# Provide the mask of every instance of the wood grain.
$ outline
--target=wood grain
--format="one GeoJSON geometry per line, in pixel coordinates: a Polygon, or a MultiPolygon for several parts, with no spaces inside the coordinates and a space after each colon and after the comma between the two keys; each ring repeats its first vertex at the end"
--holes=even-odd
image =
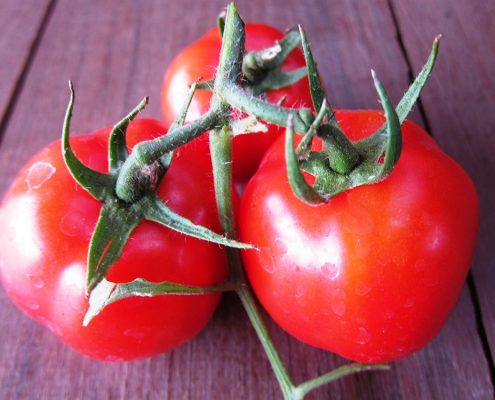
{"type": "MultiPolygon", "coordinates": [[[[162,2],[158,0],[137,1],[58,0],[23,85],[0,147],[0,193],[5,190],[15,172],[31,153],[58,137],[68,97],[67,79],[74,79],[77,92],[72,131],[87,132],[111,124],[123,115],[145,95],[150,95],[151,102],[144,115],[159,118],[159,89],[165,67],[179,50],[214,24],[216,16],[225,3],[218,0],[200,6],[192,0],[162,2]],[[19,143],[25,143],[26,149],[20,149],[19,143]]],[[[63,345],[49,332],[19,313],[0,290],[0,399],[66,399],[281,399],[278,386],[255,335],[235,295],[226,295],[210,324],[196,339],[169,353],[132,363],[109,364],[96,362],[82,357],[63,345]]],[[[391,9],[385,0],[362,1],[352,0],[329,2],[314,0],[305,2],[285,1],[264,2],[260,1],[238,1],[238,8],[245,19],[261,21],[284,27],[301,23],[306,29],[332,100],[337,107],[376,108],[378,104],[369,72],[374,67],[394,99],[398,100],[409,83],[409,66],[402,53],[391,9]]],[[[391,371],[365,373],[349,377],[314,392],[309,399],[488,399],[493,397],[488,367],[477,331],[475,315],[468,291],[464,290],[458,305],[443,331],[426,349],[407,359],[394,363],[391,371]]],[[[347,362],[340,357],[306,346],[291,338],[270,322],[269,327],[285,361],[297,382],[316,376],[347,362]]],[[[415,69],[425,60],[432,36],[410,56],[415,69]]],[[[428,119],[438,112],[435,101],[423,99],[428,119]]],[[[425,95],[435,98],[444,94],[438,82],[430,86],[425,95]]],[[[401,28],[409,10],[405,10],[399,20],[401,28]]],[[[422,123],[422,115],[417,113],[412,117],[422,123]]],[[[440,130],[431,119],[435,135],[440,130]]],[[[0,54],[4,54],[6,44],[1,43],[0,54]]],[[[459,149],[451,138],[452,149],[459,149]]],[[[469,20],[463,20],[460,25],[469,25],[469,20]]],[[[404,37],[406,44],[413,39],[404,37]]]]}
{"type": "Polygon", "coordinates": [[[50,12],[50,0],[31,0],[20,2],[13,0],[3,0],[1,5],[0,20],[1,33],[0,38],[0,76],[2,82],[0,86],[0,123],[4,123],[5,115],[15,95],[16,90],[20,87],[20,81],[29,62],[30,55],[34,52],[36,46],[37,38],[44,23],[46,15],[50,12]]]}
{"type": "Polygon", "coordinates": [[[492,43],[495,36],[495,2],[459,0],[454,2],[446,0],[427,1],[427,0],[413,2],[397,1],[396,7],[403,34],[404,44],[416,70],[418,69],[417,56],[427,48],[429,38],[438,33],[443,33],[440,56],[437,68],[422,99],[432,132],[445,150],[461,163],[474,179],[480,196],[481,208],[481,222],[478,244],[472,271],[482,310],[482,320],[487,333],[492,355],[495,355],[495,277],[493,271],[493,243],[495,220],[495,213],[493,207],[495,203],[495,161],[493,157],[495,150],[495,140],[493,134],[495,123],[495,114],[492,109],[495,102],[495,48],[492,43]],[[416,22],[421,20],[421,30],[416,22]]]}

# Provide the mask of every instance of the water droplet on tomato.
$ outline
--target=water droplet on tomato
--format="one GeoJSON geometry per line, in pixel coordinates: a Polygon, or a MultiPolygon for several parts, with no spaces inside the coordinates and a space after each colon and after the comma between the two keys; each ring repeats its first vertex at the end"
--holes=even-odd
{"type": "Polygon", "coordinates": [[[390,320],[394,318],[396,314],[394,311],[385,311],[383,315],[384,319],[390,320]]]}
{"type": "Polygon", "coordinates": [[[404,307],[407,308],[412,308],[415,304],[415,299],[412,297],[411,297],[407,299],[406,300],[404,303],[404,307]]]}
{"type": "Polygon", "coordinates": [[[39,188],[46,182],[47,182],[56,171],[56,168],[51,164],[47,162],[35,162],[29,169],[26,176],[25,181],[28,188],[28,192],[39,188]]]}
{"type": "Polygon", "coordinates": [[[26,276],[29,280],[31,284],[34,288],[41,289],[45,286],[45,284],[44,280],[40,277],[27,273],[26,276]]]}
{"type": "Polygon", "coordinates": [[[39,310],[40,306],[38,303],[31,303],[27,305],[28,308],[33,311],[39,310]]]}
{"type": "Polygon", "coordinates": [[[146,330],[137,328],[129,328],[124,331],[123,334],[125,336],[133,338],[139,341],[143,340],[147,333],[146,330]]]}
{"type": "Polygon", "coordinates": [[[262,268],[268,273],[271,274],[275,273],[274,272],[275,267],[273,262],[265,262],[262,264],[262,268]]]}
{"type": "Polygon", "coordinates": [[[342,300],[338,300],[336,301],[332,301],[331,304],[331,309],[337,316],[342,317],[346,312],[346,305],[344,301],[342,300]]]}
{"type": "Polygon", "coordinates": [[[285,255],[286,254],[289,252],[289,247],[287,243],[284,240],[280,239],[276,239],[276,241],[279,247],[280,251],[280,253],[285,255]]]}
{"type": "Polygon", "coordinates": [[[82,213],[74,212],[70,212],[62,217],[60,224],[60,231],[68,236],[73,237],[77,236],[81,233],[80,231],[81,221],[85,221],[85,215],[82,213]]]}
{"type": "Polygon", "coordinates": [[[356,341],[359,344],[363,345],[367,343],[371,340],[371,335],[366,328],[362,327],[360,327],[357,334],[356,341]]]}
{"type": "Polygon", "coordinates": [[[329,279],[334,280],[339,276],[340,272],[339,267],[335,264],[330,262],[326,262],[321,266],[321,270],[325,276],[327,276],[329,279]]]}
{"type": "Polygon", "coordinates": [[[364,282],[360,282],[356,285],[355,292],[358,296],[366,296],[371,290],[371,288],[363,283],[364,282]]]}
{"type": "Polygon", "coordinates": [[[306,288],[302,285],[298,285],[295,287],[295,291],[294,294],[296,298],[300,298],[304,296],[306,292],[306,288]]]}

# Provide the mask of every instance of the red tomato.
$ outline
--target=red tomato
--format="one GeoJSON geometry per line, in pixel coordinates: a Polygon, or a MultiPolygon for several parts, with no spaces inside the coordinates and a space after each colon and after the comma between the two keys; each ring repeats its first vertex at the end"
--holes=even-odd
{"type": "MultiPolygon", "coordinates": [[[[347,358],[364,362],[382,362],[403,357],[423,347],[439,332],[459,296],[472,256],[478,226],[479,206],[476,191],[470,179],[457,163],[444,154],[430,136],[414,123],[406,121],[403,127],[403,152],[396,167],[389,177],[382,182],[349,190],[335,197],[325,205],[310,206],[297,199],[289,186],[286,175],[283,138],[277,141],[267,153],[258,171],[248,185],[242,199],[240,221],[240,240],[256,245],[261,251],[244,251],[243,256],[249,279],[262,305],[282,328],[303,342],[337,353],[347,358]]],[[[352,140],[363,139],[384,123],[383,113],[374,111],[341,111],[336,114],[343,129],[352,140]]]]}
{"type": "MultiPolygon", "coordinates": [[[[82,327],[83,318],[88,308],[88,300],[85,294],[86,260],[89,240],[96,223],[101,205],[76,183],[70,175],[61,156],[60,141],[40,150],[22,169],[4,198],[0,208],[0,273],[3,286],[13,302],[30,316],[48,327],[66,343],[87,356],[108,361],[133,359],[169,350],[197,334],[209,320],[220,298],[217,294],[194,296],[162,296],[150,298],[130,298],[111,304],[92,320],[88,327],[82,327]]],[[[158,224],[146,221],[138,226],[131,236],[120,259],[111,267],[107,279],[113,282],[127,282],[140,277],[153,281],[168,281],[193,285],[210,285],[224,281],[227,275],[226,261],[222,249],[218,246],[174,232],[158,224]]],[[[173,163],[159,187],[158,194],[172,210],[191,219],[195,223],[219,230],[211,184],[194,178],[184,164],[179,161],[173,163]]],[[[71,141],[75,154],[87,165],[102,172],[107,172],[107,149],[109,128],[91,134],[73,137],[71,141]]],[[[128,141],[130,145],[165,132],[165,128],[155,120],[135,120],[128,128],[128,141]]]]}
{"type": "MultiPolygon", "coordinates": [[[[166,123],[171,124],[177,116],[188,93],[190,85],[199,78],[206,80],[213,79],[218,64],[221,45],[221,37],[217,28],[213,28],[197,41],[186,48],[174,59],[165,74],[161,95],[162,112],[166,123]]],[[[233,171],[235,183],[244,184],[255,172],[265,152],[282,130],[277,126],[269,125],[269,131],[265,133],[253,133],[236,136],[233,145],[233,171]]],[[[276,103],[285,97],[284,106],[291,107],[312,106],[307,78],[303,78],[295,84],[281,89],[269,91],[266,95],[269,102],[276,103]]],[[[270,26],[259,24],[246,24],[246,51],[257,51],[274,45],[275,41],[283,38],[283,33],[270,26]]],[[[205,164],[210,165],[208,135],[203,136],[178,150],[178,154],[191,154],[195,158],[201,158],[205,164]]],[[[193,121],[203,114],[208,110],[211,96],[211,92],[203,90],[198,90],[194,97],[187,116],[187,121],[193,121]]],[[[299,49],[295,49],[284,62],[283,69],[289,71],[305,66],[304,56],[299,49]]]]}

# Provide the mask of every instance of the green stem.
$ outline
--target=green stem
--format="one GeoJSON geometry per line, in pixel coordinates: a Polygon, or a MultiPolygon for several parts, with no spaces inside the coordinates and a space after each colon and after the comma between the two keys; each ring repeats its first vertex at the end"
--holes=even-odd
{"type": "Polygon", "coordinates": [[[293,394],[295,387],[277,349],[276,348],[267,329],[266,325],[256,300],[249,286],[244,285],[236,291],[261,343],[276,377],[282,391],[285,400],[290,400],[294,399],[293,394]]]}
{"type": "MultiPolygon", "coordinates": [[[[236,237],[235,220],[232,205],[232,134],[228,128],[225,126],[210,133],[210,151],[212,159],[215,191],[220,220],[225,233],[231,238],[236,237]]],[[[285,399],[292,399],[291,394],[294,387],[269,334],[251,290],[247,283],[242,265],[240,253],[236,250],[227,248],[227,251],[231,280],[240,284],[240,288],[236,291],[261,342],[283,391],[285,399]]],[[[231,67],[236,69],[239,65],[238,61],[242,62],[242,55],[244,47],[244,26],[233,4],[231,4],[227,11],[223,42],[218,73],[215,83],[215,93],[212,103],[218,102],[219,107],[228,112],[230,108],[229,104],[217,97],[217,92],[227,85],[232,84],[237,80],[237,70],[231,71],[231,67]]]]}
{"type": "MultiPolygon", "coordinates": [[[[253,294],[247,282],[243,269],[240,253],[236,249],[227,248],[228,263],[232,281],[238,283],[239,287],[236,291],[265,351],[281,387],[285,399],[292,399],[292,393],[294,386],[275,346],[269,334],[253,294]]],[[[224,128],[210,133],[210,150],[212,159],[216,200],[222,226],[228,237],[232,238],[236,237],[236,233],[232,203],[232,150],[232,136],[228,128],[224,128]]]]}
{"type": "Polygon", "coordinates": [[[298,109],[281,107],[267,102],[250,94],[237,85],[230,83],[225,83],[220,89],[219,94],[222,98],[222,100],[228,103],[232,106],[244,112],[255,116],[265,121],[281,126],[285,127],[290,114],[294,116],[294,127],[295,131],[302,134],[306,132],[312,122],[314,117],[310,110],[306,108],[302,108],[298,109]]]}
{"type": "Polygon", "coordinates": [[[218,107],[214,107],[205,114],[192,123],[175,129],[167,134],[152,140],[141,142],[134,147],[132,152],[123,165],[117,180],[116,190],[117,195],[120,199],[131,203],[139,199],[143,194],[139,184],[142,177],[141,170],[143,166],[150,165],[165,154],[186,143],[194,139],[204,133],[221,125],[220,121],[225,118],[224,111],[218,107]]]}
{"type": "Polygon", "coordinates": [[[311,380],[309,380],[295,387],[293,391],[293,400],[298,400],[302,399],[311,391],[321,386],[342,378],[348,375],[363,371],[372,370],[387,370],[391,368],[387,365],[383,364],[368,364],[352,363],[338,368],[328,373],[311,380]]]}

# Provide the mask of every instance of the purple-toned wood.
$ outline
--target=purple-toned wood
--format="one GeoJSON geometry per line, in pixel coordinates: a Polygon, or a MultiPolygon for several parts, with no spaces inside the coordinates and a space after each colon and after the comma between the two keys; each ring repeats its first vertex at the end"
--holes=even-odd
{"type": "Polygon", "coordinates": [[[395,7],[405,46],[415,70],[419,68],[417,57],[427,49],[429,39],[439,32],[443,34],[439,62],[428,89],[422,98],[428,120],[433,134],[444,148],[465,167],[476,183],[480,197],[481,209],[481,221],[478,245],[472,270],[482,313],[482,318],[488,338],[492,355],[495,355],[495,274],[493,268],[493,252],[495,217],[494,207],[495,201],[495,139],[493,132],[495,125],[495,114],[493,110],[495,103],[495,1],[445,0],[420,0],[414,2],[394,1],[395,7]]]}
{"type": "Polygon", "coordinates": [[[45,21],[45,17],[50,11],[50,0],[28,0],[20,2],[16,0],[3,0],[0,9],[0,50],[0,122],[4,119],[11,100],[12,101],[30,57],[36,46],[36,39],[45,21]]]}
{"type": "MultiPolygon", "coordinates": [[[[162,77],[166,66],[180,49],[215,24],[216,16],[225,3],[217,0],[200,5],[195,0],[167,1],[58,0],[28,72],[0,146],[0,192],[4,192],[15,172],[31,153],[58,137],[68,97],[67,79],[74,79],[77,95],[73,123],[73,132],[86,132],[114,123],[145,95],[149,95],[151,103],[143,115],[160,118],[159,96],[162,77]]],[[[262,349],[236,297],[231,294],[226,295],[210,324],[197,338],[170,353],[131,363],[105,364],[86,359],[64,346],[50,333],[21,314],[0,289],[0,399],[66,399],[280,399],[281,394],[262,349]]],[[[389,4],[386,0],[328,2],[321,0],[298,2],[291,0],[269,2],[251,0],[237,5],[245,20],[268,22],[282,28],[302,23],[309,37],[335,107],[374,108],[379,107],[369,72],[371,68],[375,69],[394,99],[398,100],[408,84],[408,65],[402,54],[389,4]]],[[[489,372],[477,330],[475,315],[468,291],[464,290],[458,305],[443,331],[426,349],[409,358],[392,364],[390,372],[369,372],[349,377],[314,392],[309,399],[493,399],[489,372]]],[[[340,357],[304,345],[291,338],[269,321],[269,327],[296,382],[314,377],[346,362],[340,357]]],[[[432,37],[411,57],[415,69],[426,59],[432,37]]],[[[433,84],[425,91],[428,96],[444,96],[439,84],[433,84]]],[[[438,110],[424,98],[428,118],[438,110]]],[[[458,23],[466,29],[472,22],[467,17],[458,23]]],[[[441,54],[453,62],[456,58],[445,51],[441,54]]],[[[0,41],[0,54],[4,54],[7,45],[0,41]]],[[[415,113],[414,118],[421,123],[421,115],[415,113]]],[[[401,29],[406,23],[400,18],[401,29]]]]}

